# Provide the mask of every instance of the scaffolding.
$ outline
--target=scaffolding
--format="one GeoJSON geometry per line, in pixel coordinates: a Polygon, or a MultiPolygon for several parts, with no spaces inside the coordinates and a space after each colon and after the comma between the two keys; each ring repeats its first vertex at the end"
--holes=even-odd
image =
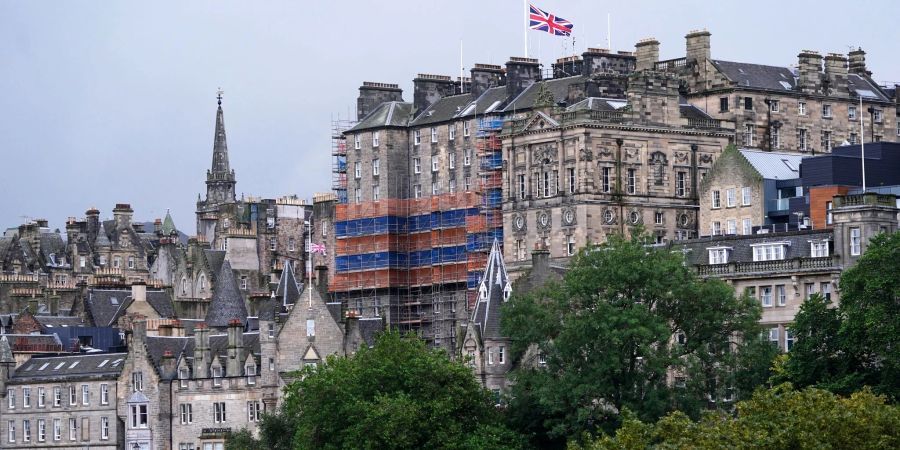
{"type": "Polygon", "coordinates": [[[473,218],[469,228],[472,232],[469,259],[469,274],[467,284],[468,290],[467,297],[469,309],[473,307],[477,297],[477,288],[483,275],[488,253],[495,238],[503,246],[502,193],[502,164],[502,144],[500,135],[505,121],[500,117],[486,115],[478,120],[476,139],[476,147],[479,163],[480,214],[473,218]]]}
{"type": "Polygon", "coordinates": [[[337,197],[339,203],[347,203],[347,149],[346,138],[343,133],[355,125],[355,121],[337,118],[339,119],[332,119],[331,133],[332,151],[332,189],[337,197]]]}

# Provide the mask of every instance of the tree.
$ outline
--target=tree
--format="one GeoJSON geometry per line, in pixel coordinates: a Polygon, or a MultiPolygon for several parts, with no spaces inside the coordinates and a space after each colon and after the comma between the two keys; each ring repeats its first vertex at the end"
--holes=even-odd
{"type": "Polygon", "coordinates": [[[854,266],[844,272],[840,280],[841,294],[840,305],[836,307],[820,297],[815,296],[804,303],[796,316],[793,327],[798,339],[785,364],[783,377],[799,386],[816,386],[846,395],[870,385],[875,392],[886,395],[894,402],[900,397],[900,302],[900,233],[882,233],[871,240],[867,249],[854,266]]]}
{"type": "Polygon", "coordinates": [[[852,394],[849,398],[842,398],[828,391],[812,388],[796,392],[788,383],[771,389],[759,389],[750,400],[738,403],[736,417],[718,412],[707,413],[696,423],[681,412],[672,413],[653,424],[645,424],[631,415],[614,436],[608,435],[581,446],[573,443],[569,450],[646,449],[773,449],[875,449],[898,448],[900,441],[900,408],[887,404],[884,397],[878,396],[867,390],[852,394]]]}
{"type": "Polygon", "coordinates": [[[405,337],[395,332],[387,332],[380,336],[372,349],[363,348],[353,357],[330,357],[324,366],[304,369],[299,379],[286,388],[284,404],[280,416],[291,425],[282,429],[291,436],[293,449],[397,449],[428,448],[441,449],[520,448],[522,439],[503,425],[500,411],[496,408],[489,392],[479,386],[468,367],[450,360],[443,351],[426,349],[425,343],[414,337],[405,337]]]}
{"type": "MultiPolygon", "coordinates": [[[[512,338],[516,357],[531,348],[544,354],[545,367],[523,367],[515,370],[509,414],[514,425],[542,446],[558,446],[567,437],[616,428],[626,408],[643,420],[654,420],[676,407],[698,416],[700,410],[722,404],[722,399],[732,396],[735,378],[741,375],[742,366],[758,358],[768,368],[771,359],[746,357],[750,351],[757,351],[762,347],[747,345],[759,336],[760,309],[750,297],[736,297],[732,288],[720,280],[701,280],[683,262],[682,254],[649,246],[647,236],[639,234],[631,239],[613,236],[603,245],[586,248],[574,257],[563,281],[528,294],[515,294],[505,306],[502,322],[504,332],[512,338]],[[679,375],[674,387],[669,376],[679,375]]],[[[763,349],[772,355],[770,346],[763,349]]]]}
{"type": "Polygon", "coordinates": [[[293,431],[292,424],[284,414],[277,413],[275,414],[264,414],[259,423],[259,439],[254,438],[252,434],[246,429],[243,429],[230,435],[225,446],[226,450],[258,450],[263,448],[273,450],[289,450],[293,448],[293,431]]]}

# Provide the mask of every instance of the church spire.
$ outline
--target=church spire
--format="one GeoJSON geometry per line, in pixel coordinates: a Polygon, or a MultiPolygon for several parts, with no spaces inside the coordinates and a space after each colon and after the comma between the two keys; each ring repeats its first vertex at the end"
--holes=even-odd
{"type": "Polygon", "coordinates": [[[227,146],[222,105],[222,92],[221,87],[217,92],[217,108],[214,141],[213,155],[211,167],[207,174],[207,194],[206,203],[217,204],[235,201],[235,176],[234,171],[230,169],[227,146]]]}

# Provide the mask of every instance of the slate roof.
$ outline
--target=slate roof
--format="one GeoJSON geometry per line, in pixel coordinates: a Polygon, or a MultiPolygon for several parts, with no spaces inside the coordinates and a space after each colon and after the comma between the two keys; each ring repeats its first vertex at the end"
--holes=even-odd
{"type": "Polygon", "coordinates": [[[495,240],[488,258],[483,277],[478,290],[478,298],[472,315],[471,322],[480,328],[481,336],[485,338],[496,338],[503,337],[500,333],[500,308],[511,293],[511,286],[498,241],[495,240]]]}
{"type": "Polygon", "coordinates": [[[412,117],[413,111],[413,103],[392,101],[383,103],[377,107],[347,132],[354,132],[367,129],[394,126],[402,127],[407,126],[412,117]]]}
{"type": "Polygon", "coordinates": [[[48,266],[57,266],[61,265],[62,259],[66,257],[66,249],[65,243],[60,235],[56,233],[41,233],[40,238],[40,250],[42,258],[48,266]]]}
{"type": "Polygon", "coordinates": [[[225,251],[204,249],[203,251],[211,272],[215,277],[221,270],[222,264],[223,264],[226,252],[225,251]]]}
{"type": "Polygon", "coordinates": [[[796,80],[792,72],[789,68],[756,64],[733,62],[718,60],[712,60],[713,65],[723,73],[726,77],[742,86],[758,88],[779,91],[793,91],[796,87],[796,80]]]}
{"type": "Polygon", "coordinates": [[[711,117],[702,110],[693,105],[687,104],[680,104],[679,106],[680,116],[684,118],[693,119],[710,119],[711,117]]]}
{"type": "Polygon", "coordinates": [[[373,347],[378,334],[384,330],[384,321],[380,318],[360,318],[358,323],[361,336],[366,343],[368,347],[373,347]]]}
{"type": "Polygon", "coordinates": [[[748,235],[712,236],[674,242],[673,249],[684,251],[687,263],[691,265],[704,265],[709,264],[709,254],[707,249],[711,247],[731,247],[729,262],[753,262],[753,244],[784,242],[788,243],[785,253],[785,259],[791,259],[801,257],[811,257],[811,247],[808,241],[832,240],[833,232],[829,230],[803,230],[780,233],[772,233],[748,235]]]}
{"type": "Polygon", "coordinates": [[[3,339],[8,339],[10,346],[14,352],[30,352],[41,353],[59,351],[54,349],[68,350],[57,334],[7,334],[0,337],[3,339]],[[41,348],[35,347],[40,345],[41,348]]]}
{"type": "Polygon", "coordinates": [[[116,378],[122,372],[127,353],[96,353],[88,354],[47,357],[36,356],[19,366],[11,376],[10,383],[36,381],[41,381],[65,379],[81,379],[91,377],[116,378]]]}
{"type": "Polygon", "coordinates": [[[280,278],[278,286],[275,293],[282,306],[292,305],[296,303],[300,297],[301,287],[295,278],[293,263],[288,260],[285,265],[280,278]]]}
{"type": "Polygon", "coordinates": [[[248,314],[244,300],[240,291],[229,262],[226,260],[222,265],[216,280],[213,294],[206,317],[206,322],[209,326],[218,328],[227,326],[232,319],[238,319],[245,323],[248,314]]]}
{"type": "Polygon", "coordinates": [[[471,94],[467,93],[442,98],[432,104],[419,113],[417,117],[410,123],[410,126],[419,126],[451,120],[459,115],[473,100],[471,94]]]}
{"type": "MultiPolygon", "coordinates": [[[[130,289],[91,289],[85,302],[86,307],[94,322],[95,327],[113,326],[133,301],[130,289]]],[[[168,293],[163,290],[147,290],[147,303],[163,318],[175,318],[175,312],[172,300],[168,293]]]]}
{"type": "Polygon", "coordinates": [[[470,111],[466,111],[466,108],[463,109],[464,116],[476,115],[481,115],[486,113],[487,109],[499,101],[499,106],[492,110],[491,112],[501,112],[504,101],[507,100],[507,90],[505,86],[498,86],[486,89],[479,98],[475,100],[478,105],[470,111]]]}
{"type": "Polygon", "coordinates": [[[626,101],[621,99],[617,99],[594,97],[588,97],[567,107],[566,111],[594,110],[599,111],[613,111],[626,105],[626,101]]]}
{"type": "Polygon", "coordinates": [[[177,231],[176,227],[172,218],[168,209],[161,226],[161,233],[166,236],[171,235],[172,233],[177,231]]]}
{"type": "Polygon", "coordinates": [[[81,317],[75,316],[35,316],[34,318],[42,325],[45,330],[48,328],[73,327],[80,327],[89,326],[82,319],[81,317]]]}
{"type": "MultiPolygon", "coordinates": [[[[175,358],[183,357],[189,365],[193,365],[193,354],[196,340],[194,336],[175,337],[163,336],[147,336],[145,343],[148,357],[160,373],[166,378],[171,379],[175,377],[175,373],[165,374],[162,370],[162,360],[166,351],[171,351],[175,358]]],[[[209,341],[211,354],[218,357],[222,366],[226,367],[227,349],[227,334],[209,335],[209,341]]],[[[258,332],[242,333],[245,357],[250,351],[258,359],[260,353],[259,336],[258,332]]]]}
{"type": "Polygon", "coordinates": [[[568,95],[568,89],[571,84],[583,84],[587,79],[586,77],[579,75],[577,76],[544,80],[535,82],[527,88],[514,99],[513,98],[504,109],[505,112],[513,112],[517,110],[529,109],[533,107],[539,91],[541,83],[547,86],[546,88],[553,96],[555,104],[564,100],[568,95]]]}
{"type": "Polygon", "coordinates": [[[858,74],[849,74],[847,79],[848,83],[848,89],[852,92],[858,95],[862,95],[864,100],[867,99],[876,99],[882,101],[891,101],[890,94],[886,94],[881,88],[858,74]]]}
{"type": "Polygon", "coordinates": [[[5,261],[7,253],[12,246],[14,238],[1,237],[0,240],[0,265],[5,261]]]}
{"type": "Polygon", "coordinates": [[[756,170],[764,179],[786,180],[799,178],[800,174],[800,165],[804,156],[799,154],[791,153],[772,152],[747,149],[741,149],[740,153],[756,170]]]}

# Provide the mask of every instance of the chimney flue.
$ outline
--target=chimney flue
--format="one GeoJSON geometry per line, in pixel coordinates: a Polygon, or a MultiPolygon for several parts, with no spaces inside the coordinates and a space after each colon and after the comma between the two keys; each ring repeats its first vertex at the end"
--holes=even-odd
{"type": "Polygon", "coordinates": [[[456,94],[459,86],[448,76],[442,75],[420,74],[413,80],[414,88],[414,98],[413,102],[416,113],[420,113],[425,109],[442,98],[456,94]]]}
{"type": "Polygon", "coordinates": [[[507,86],[507,98],[511,100],[517,96],[531,85],[541,80],[540,66],[538,60],[533,58],[511,57],[506,64],[507,86]]]}
{"type": "Polygon", "coordinates": [[[473,99],[477,99],[488,89],[492,87],[503,86],[506,82],[506,78],[505,73],[502,67],[498,65],[484,64],[475,64],[470,72],[471,76],[471,95],[473,99]]]}
{"type": "Polygon", "coordinates": [[[397,84],[372,82],[364,82],[359,89],[359,96],[357,100],[357,119],[361,120],[374,110],[378,106],[383,103],[393,101],[403,102],[402,91],[397,84]]]}
{"type": "Polygon", "coordinates": [[[659,47],[660,43],[654,38],[649,38],[639,41],[635,46],[636,64],[635,71],[649,70],[653,70],[656,64],[659,60],[659,47]]]}

